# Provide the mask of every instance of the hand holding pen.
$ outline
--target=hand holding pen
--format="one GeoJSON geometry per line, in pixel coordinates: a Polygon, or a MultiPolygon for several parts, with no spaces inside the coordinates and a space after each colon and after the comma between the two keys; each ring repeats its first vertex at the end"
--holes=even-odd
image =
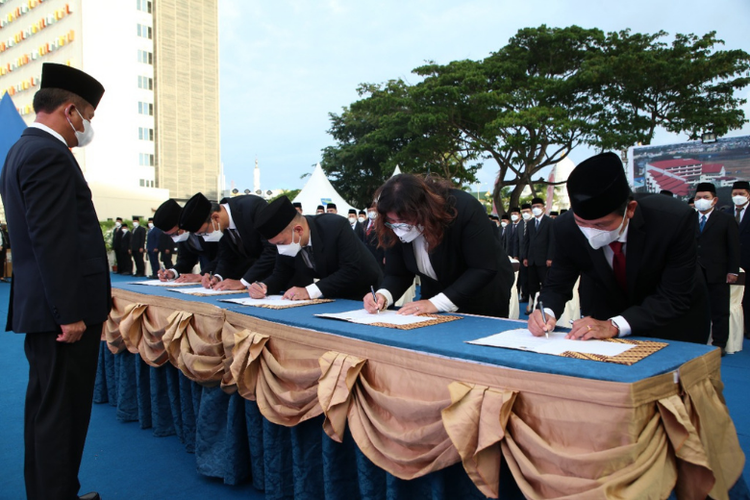
{"type": "Polygon", "coordinates": [[[385,309],[386,305],[386,298],[382,295],[377,295],[374,290],[374,287],[371,286],[371,293],[364,296],[363,301],[364,308],[371,314],[375,314],[380,312],[380,310],[385,309]]]}
{"type": "Polygon", "coordinates": [[[548,337],[550,332],[554,330],[556,325],[556,318],[552,316],[548,316],[544,310],[543,305],[540,301],[539,308],[534,310],[529,317],[528,324],[528,328],[531,333],[536,336],[540,336],[544,335],[548,337]]]}

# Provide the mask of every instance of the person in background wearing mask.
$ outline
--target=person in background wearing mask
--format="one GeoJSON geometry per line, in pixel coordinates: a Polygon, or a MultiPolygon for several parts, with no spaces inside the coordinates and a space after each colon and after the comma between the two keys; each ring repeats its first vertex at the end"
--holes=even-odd
{"type": "Polygon", "coordinates": [[[184,206],[180,216],[179,228],[202,237],[207,242],[219,242],[218,260],[214,274],[202,280],[203,287],[219,290],[238,290],[247,288],[250,284],[268,277],[273,270],[276,258],[276,247],[268,243],[256,229],[256,219],[260,210],[267,205],[266,201],[256,195],[244,195],[221,199],[220,204],[212,203],[201,193],[197,193],[184,206]]]}
{"type": "Polygon", "coordinates": [[[287,197],[281,196],[259,211],[256,223],[259,232],[272,244],[276,245],[278,253],[273,273],[265,279],[251,284],[247,290],[252,298],[262,298],[270,294],[276,294],[285,289],[283,299],[298,300],[325,298],[341,298],[358,300],[372,287],[378,287],[382,279],[382,273],[373,256],[365,247],[361,240],[353,233],[347,221],[340,217],[330,215],[306,216],[296,213],[287,197]]]}
{"type": "Polygon", "coordinates": [[[135,264],[135,277],[145,277],[145,262],[144,258],[145,254],[146,235],[147,235],[145,228],[141,227],[138,215],[132,217],[133,226],[130,249],[130,254],[135,264]]]}
{"type": "Polygon", "coordinates": [[[160,229],[155,227],[153,223],[153,218],[148,218],[148,227],[146,241],[146,245],[149,263],[151,268],[151,273],[148,277],[153,279],[157,278],[159,269],[159,257],[161,238],[163,233],[160,229]]]}
{"type": "Polygon", "coordinates": [[[115,221],[115,226],[112,233],[112,241],[111,243],[115,258],[115,264],[117,269],[117,273],[122,274],[122,268],[125,257],[123,257],[121,249],[122,237],[122,223],[123,221],[121,217],[117,217],[115,221]]]}
{"type": "Polygon", "coordinates": [[[122,261],[122,269],[118,268],[119,274],[124,275],[132,275],[133,266],[133,262],[130,256],[132,234],[129,230],[129,227],[127,223],[123,222],[121,228],[121,233],[122,233],[119,252],[125,257],[122,261]]]}
{"type": "Polygon", "coordinates": [[[354,209],[349,209],[348,214],[348,221],[351,227],[358,239],[364,242],[364,229],[362,224],[360,224],[357,218],[357,211],[354,209]]]}
{"type": "MultiPolygon", "coordinates": [[[[740,265],[746,274],[750,272],[750,217],[747,216],[748,201],[750,200],[750,183],[747,181],[735,181],[732,187],[732,201],[734,205],[734,209],[732,215],[735,219],[739,227],[740,261],[740,265]]],[[[743,297],[744,323],[744,330],[745,338],[750,338],[750,294],[747,290],[748,283],[746,281],[746,290],[743,297]]]]}
{"type": "Polygon", "coordinates": [[[528,269],[528,291],[529,303],[525,314],[530,314],[533,299],[542,288],[546,278],[548,268],[552,265],[552,258],[554,254],[555,239],[552,230],[553,220],[545,214],[545,204],[543,199],[537,197],[532,199],[531,205],[533,218],[527,224],[527,229],[521,253],[523,266],[528,269]]]}
{"type": "Polygon", "coordinates": [[[507,239],[506,235],[510,232],[509,223],[510,223],[510,219],[508,214],[503,214],[500,219],[499,233],[501,240],[500,240],[502,248],[508,253],[508,249],[506,246],[507,239]]]}
{"type": "Polygon", "coordinates": [[[29,365],[24,417],[25,460],[24,471],[26,498],[30,500],[71,499],[99,500],[99,494],[94,492],[79,497],[78,475],[89,425],[102,329],[111,308],[110,273],[106,248],[87,182],[70,148],[87,146],[95,136],[91,122],[104,91],[103,86],[88,74],[67,65],[44,63],[41,68],[40,90],[34,95],[33,104],[36,117],[8,152],[0,177],[0,193],[13,239],[14,278],[12,282],[6,329],[26,334],[24,348],[29,365]]]}
{"type": "MultiPolygon", "coordinates": [[[[531,210],[531,204],[527,203],[521,205],[521,215],[522,221],[519,227],[522,231],[517,234],[518,244],[518,255],[517,255],[519,262],[523,260],[524,247],[526,235],[528,232],[528,228],[533,217],[531,210]]],[[[528,267],[521,264],[519,269],[518,282],[518,286],[520,289],[520,302],[530,302],[528,286],[528,267]]]]}
{"type": "Polygon", "coordinates": [[[422,300],[407,303],[399,310],[399,314],[419,314],[455,311],[499,317],[508,317],[510,292],[514,276],[510,261],[494,235],[493,226],[488,219],[484,206],[470,194],[452,187],[451,182],[432,176],[425,177],[409,174],[399,174],[390,178],[375,194],[378,213],[375,224],[380,244],[386,248],[386,267],[384,280],[375,297],[369,292],[364,297],[364,308],[373,314],[393,304],[412,285],[415,275],[420,276],[422,300]]]}
{"type": "Polygon", "coordinates": [[[219,244],[218,242],[205,242],[203,238],[179,228],[179,221],[182,209],[174,199],[170,199],[161,204],[154,215],[154,225],[163,231],[165,236],[169,238],[172,246],[177,245],[177,260],[175,266],[165,263],[165,269],[159,270],[158,276],[161,281],[175,280],[177,282],[202,282],[204,277],[208,281],[216,268],[219,244]],[[200,264],[200,273],[196,274],[192,272],[196,264],[200,264]]]}
{"type": "Polygon", "coordinates": [[[362,210],[361,209],[358,213],[358,221],[359,223],[364,225],[365,224],[367,220],[366,211],[362,210]]]}
{"type": "Polygon", "coordinates": [[[694,201],[698,214],[697,250],[698,262],[708,287],[711,319],[712,344],[721,348],[722,356],[726,354],[725,350],[729,335],[730,299],[730,284],[737,282],[739,269],[739,235],[737,225],[730,215],[715,209],[718,201],[715,185],[711,183],[699,183],[696,188],[694,201]]]}
{"type": "Polygon", "coordinates": [[[375,221],[378,215],[376,203],[373,201],[367,212],[367,220],[365,230],[365,245],[375,258],[383,273],[385,270],[385,249],[379,245],[377,233],[375,226],[375,221]]]}
{"type": "Polygon", "coordinates": [[[507,254],[512,258],[519,261],[519,242],[518,235],[523,233],[523,225],[521,225],[521,213],[519,207],[511,207],[509,211],[510,213],[510,223],[508,227],[508,231],[505,232],[505,246],[507,254]]]}
{"type": "Polygon", "coordinates": [[[556,240],[566,244],[556,245],[552,264],[540,297],[546,312],[546,324],[540,311],[533,311],[527,325],[534,335],[541,336],[554,329],[557,317],[561,315],[579,276],[586,285],[580,288],[583,318],[575,321],[567,338],[576,339],[608,338],[632,335],[693,342],[706,344],[710,332],[707,289],[698,265],[695,236],[698,229],[697,214],[683,202],[671,197],[650,195],[634,200],[619,155],[607,152],[589,158],[578,165],[569,176],[567,186],[572,209],[560,216],[553,225],[556,240]]]}

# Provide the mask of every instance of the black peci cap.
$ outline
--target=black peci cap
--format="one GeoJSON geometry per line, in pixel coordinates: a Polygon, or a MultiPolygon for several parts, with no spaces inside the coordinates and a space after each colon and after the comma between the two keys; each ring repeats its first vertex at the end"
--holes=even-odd
{"type": "Polygon", "coordinates": [[[197,232],[208,219],[211,211],[211,203],[202,193],[198,193],[191,197],[183,208],[180,217],[178,225],[182,229],[189,232],[197,232]]]}
{"type": "Polygon", "coordinates": [[[298,213],[290,201],[286,196],[281,196],[262,208],[259,212],[255,222],[256,230],[265,238],[270,240],[278,235],[285,229],[298,213]]]}
{"type": "Polygon", "coordinates": [[[183,208],[173,199],[169,199],[161,204],[154,214],[154,225],[158,228],[164,231],[169,231],[178,225],[180,217],[183,208]]]}
{"type": "Polygon", "coordinates": [[[51,88],[56,88],[68,91],[79,96],[85,100],[95,108],[97,107],[105,90],[103,86],[95,79],[86,73],[73,67],[61,64],[51,63],[43,63],[40,89],[51,88]]]}
{"type": "Polygon", "coordinates": [[[586,159],[571,172],[567,182],[567,188],[573,212],[579,217],[585,220],[592,220],[601,218],[615,211],[627,200],[631,193],[622,163],[618,155],[610,152],[606,152],[586,159]]]}

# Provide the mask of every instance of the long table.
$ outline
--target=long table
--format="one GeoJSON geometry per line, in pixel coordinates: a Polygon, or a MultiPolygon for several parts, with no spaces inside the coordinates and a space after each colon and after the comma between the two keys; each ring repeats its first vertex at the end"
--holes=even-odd
{"type": "Polygon", "coordinates": [[[745,463],[735,429],[723,400],[719,351],[712,347],[676,342],[630,366],[471,345],[467,341],[519,326],[519,322],[464,315],[457,321],[406,331],[321,319],[312,314],[361,308],[361,302],[344,301],[280,310],[246,307],[139,285],[120,285],[113,290],[113,309],[104,328],[96,401],[116,404],[121,420],[138,420],[158,435],[177,433],[196,457],[199,472],[232,484],[249,478],[269,498],[578,498],[667,498],[673,490],[681,498],[729,498],[728,491],[740,478],[745,463]]]}

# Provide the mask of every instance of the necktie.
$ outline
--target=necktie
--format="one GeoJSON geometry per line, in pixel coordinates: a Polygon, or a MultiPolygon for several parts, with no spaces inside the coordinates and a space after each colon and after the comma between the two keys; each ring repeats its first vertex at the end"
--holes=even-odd
{"type": "Polygon", "coordinates": [[[627,288],[626,265],[625,255],[622,250],[622,242],[617,241],[610,243],[610,246],[613,251],[613,269],[617,283],[624,292],[627,293],[627,288]]]}
{"type": "Polygon", "coordinates": [[[540,219],[538,218],[537,217],[536,222],[535,229],[538,230],[540,223],[540,219]]]}
{"type": "Polygon", "coordinates": [[[740,208],[736,208],[736,212],[735,217],[737,223],[739,224],[741,221],[741,215],[742,209],[740,208]]]}
{"type": "Polygon", "coordinates": [[[700,219],[700,232],[702,232],[704,228],[706,221],[707,220],[705,215],[702,215],[700,219]]]}
{"type": "Polygon", "coordinates": [[[301,249],[302,255],[303,260],[308,268],[315,270],[314,259],[311,248],[308,246],[306,246],[301,249]]]}

